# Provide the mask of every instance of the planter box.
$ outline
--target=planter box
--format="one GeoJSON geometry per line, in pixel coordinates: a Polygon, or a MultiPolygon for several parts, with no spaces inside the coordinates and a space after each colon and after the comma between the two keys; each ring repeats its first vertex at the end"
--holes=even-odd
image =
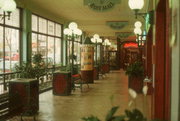
{"type": "Polygon", "coordinates": [[[143,83],[143,78],[141,77],[129,77],[128,75],[128,80],[129,78],[128,83],[128,88],[130,88],[136,91],[136,93],[142,93],[143,83]]]}
{"type": "Polygon", "coordinates": [[[82,71],[81,69],[81,76],[82,80],[83,80],[88,83],[94,83],[93,72],[93,70],[86,71],[82,71]]]}
{"type": "Polygon", "coordinates": [[[39,108],[39,83],[37,79],[14,79],[9,82],[9,106],[10,114],[16,114],[21,113],[29,115],[34,115],[34,114],[38,112],[39,108]],[[29,114],[28,113],[29,111],[29,114]],[[31,113],[33,114],[30,114],[31,113]]]}
{"type": "Polygon", "coordinates": [[[72,86],[71,77],[71,73],[69,72],[57,72],[53,73],[53,94],[56,95],[63,95],[61,96],[70,95],[71,93],[72,86]]]}

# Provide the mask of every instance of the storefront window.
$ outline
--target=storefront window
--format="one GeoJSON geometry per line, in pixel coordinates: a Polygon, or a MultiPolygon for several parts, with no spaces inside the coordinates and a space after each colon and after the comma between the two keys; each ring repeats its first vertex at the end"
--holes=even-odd
{"type": "Polygon", "coordinates": [[[16,9],[11,15],[10,19],[6,18],[5,19],[1,19],[0,24],[0,73],[5,73],[12,72],[14,69],[15,64],[19,64],[20,57],[19,50],[20,36],[19,38],[20,32],[20,9],[16,9]]]}

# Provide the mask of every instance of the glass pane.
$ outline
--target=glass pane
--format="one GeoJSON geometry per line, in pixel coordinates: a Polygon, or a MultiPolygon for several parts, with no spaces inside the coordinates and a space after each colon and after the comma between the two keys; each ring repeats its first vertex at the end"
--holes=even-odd
{"type": "Polygon", "coordinates": [[[33,33],[32,34],[32,55],[36,54],[37,52],[37,45],[38,47],[37,38],[37,34],[33,33]]]}
{"type": "Polygon", "coordinates": [[[58,38],[56,38],[55,41],[55,64],[57,65],[61,65],[61,40],[58,38]]]}
{"type": "Polygon", "coordinates": [[[37,25],[38,19],[38,17],[36,15],[32,15],[32,31],[38,31],[37,25]]]}
{"type": "Polygon", "coordinates": [[[61,25],[60,24],[56,24],[56,34],[55,35],[59,37],[61,37],[61,25]]]}
{"type": "MultiPolygon", "coordinates": [[[[4,19],[3,21],[2,17],[1,15],[0,19],[0,23],[4,23],[4,19]]],[[[0,9],[0,14],[2,15],[3,13],[2,9],[0,9]]]]}
{"type": "MultiPolygon", "coordinates": [[[[10,19],[9,20],[7,16],[5,19],[5,24],[12,26],[19,27],[20,27],[20,11],[21,10],[17,9],[15,11],[11,13],[10,19]]],[[[6,14],[7,14],[7,13],[6,12],[6,14]]]]}
{"type": "Polygon", "coordinates": [[[39,32],[44,33],[46,34],[47,32],[47,20],[39,17],[39,32]]]}
{"type": "Polygon", "coordinates": [[[42,35],[38,35],[38,52],[43,55],[43,58],[46,58],[46,44],[47,36],[42,35]]]}
{"type": "Polygon", "coordinates": [[[5,72],[12,72],[14,68],[15,64],[19,64],[19,30],[9,28],[5,28],[5,72]]]}
{"type": "Polygon", "coordinates": [[[54,63],[54,37],[49,37],[48,35],[48,50],[47,61],[49,66],[53,65],[54,63]]]}
{"type": "Polygon", "coordinates": [[[0,26],[0,73],[3,73],[3,67],[4,63],[3,62],[3,27],[0,26]]]}
{"type": "Polygon", "coordinates": [[[53,35],[54,35],[54,22],[48,21],[48,34],[53,35]]]}

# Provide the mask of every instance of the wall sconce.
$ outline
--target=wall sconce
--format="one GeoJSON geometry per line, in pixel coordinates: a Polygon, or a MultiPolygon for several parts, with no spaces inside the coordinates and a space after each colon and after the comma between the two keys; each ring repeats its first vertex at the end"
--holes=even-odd
{"type": "Polygon", "coordinates": [[[10,15],[16,8],[16,4],[14,0],[0,0],[0,10],[2,10],[2,14],[0,14],[1,19],[5,19],[3,18],[8,17],[8,19],[10,19],[10,15]]]}
{"type": "Polygon", "coordinates": [[[129,0],[129,2],[128,3],[130,8],[135,11],[135,17],[137,20],[138,15],[142,16],[144,19],[147,13],[139,13],[139,9],[140,10],[143,8],[144,4],[144,0],[129,0]]]}

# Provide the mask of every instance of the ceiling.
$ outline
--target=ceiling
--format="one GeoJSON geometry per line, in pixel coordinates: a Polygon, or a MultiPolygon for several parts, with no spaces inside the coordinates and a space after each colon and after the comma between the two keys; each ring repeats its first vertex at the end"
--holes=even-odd
{"type": "MultiPolygon", "coordinates": [[[[54,15],[62,18],[69,21],[69,22],[73,21],[77,23],[79,28],[86,32],[87,35],[90,36],[94,35],[96,33],[100,35],[101,36],[111,39],[115,39],[117,38],[115,34],[117,32],[133,32],[134,26],[135,21],[136,21],[134,13],[135,12],[131,10],[128,5],[128,0],[121,0],[119,4],[116,4],[114,8],[108,11],[102,12],[95,11],[84,5],[84,0],[29,0],[30,3],[35,5],[44,10],[48,11],[54,15]],[[127,21],[128,24],[123,28],[121,29],[113,29],[109,27],[106,23],[108,21],[127,21]]],[[[148,7],[147,2],[149,2],[149,0],[145,0],[145,5],[142,11],[140,12],[145,12],[148,7]]],[[[142,22],[144,21],[142,17],[137,18],[142,22]]],[[[128,39],[134,39],[134,37],[128,37],[130,38],[125,38],[128,39]]]]}

